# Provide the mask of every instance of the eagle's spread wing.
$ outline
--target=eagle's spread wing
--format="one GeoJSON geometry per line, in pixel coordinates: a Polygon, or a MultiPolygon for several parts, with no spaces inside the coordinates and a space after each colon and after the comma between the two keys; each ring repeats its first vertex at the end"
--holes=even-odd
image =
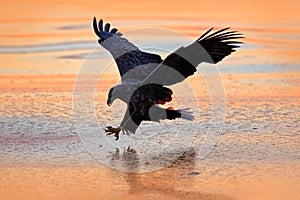
{"type": "Polygon", "coordinates": [[[242,38],[241,34],[235,31],[228,31],[229,28],[225,28],[209,35],[212,29],[209,30],[193,43],[186,47],[182,47],[177,50],[166,58],[161,64],[154,68],[152,72],[143,82],[144,85],[136,90],[131,97],[129,103],[127,111],[121,124],[123,128],[132,132],[136,130],[143,120],[158,121],[162,119],[174,119],[178,117],[183,117],[181,111],[162,110],[164,109],[152,105],[157,104],[163,104],[172,100],[171,96],[172,92],[165,90],[166,96],[162,97],[155,94],[164,94],[164,92],[159,90],[165,88],[161,85],[171,85],[182,81],[189,76],[193,75],[198,65],[203,62],[212,63],[217,63],[230,54],[235,51],[235,49],[242,43],[234,40],[237,39],[242,38]],[[154,106],[151,109],[155,108],[154,118],[150,119],[149,112],[150,106],[154,106]]]}
{"type": "Polygon", "coordinates": [[[98,24],[95,16],[93,22],[93,27],[96,34],[99,38],[98,43],[110,52],[114,58],[117,64],[121,77],[127,72],[135,67],[151,63],[161,63],[162,61],[161,57],[158,55],[141,51],[133,44],[123,37],[121,33],[115,28],[110,29],[110,24],[106,23],[103,28],[103,20],[101,19],[98,24]]]}
{"type": "Polygon", "coordinates": [[[212,28],[206,32],[198,39],[193,43],[185,47],[181,47],[174,52],[167,56],[163,61],[147,78],[144,82],[155,82],[164,85],[171,85],[182,81],[189,76],[193,75],[196,71],[196,67],[203,62],[215,64],[217,63],[230,54],[235,51],[235,47],[237,49],[242,42],[236,41],[236,39],[243,38],[241,33],[234,31],[229,31],[229,28],[225,28],[215,32],[211,34],[212,28]]]}

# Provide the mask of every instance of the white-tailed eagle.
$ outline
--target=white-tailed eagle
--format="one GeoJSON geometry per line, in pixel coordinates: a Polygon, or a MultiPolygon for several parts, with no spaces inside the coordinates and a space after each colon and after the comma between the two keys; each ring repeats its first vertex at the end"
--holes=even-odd
{"type": "Polygon", "coordinates": [[[167,56],[164,60],[158,55],[142,51],[123,37],[121,33],[115,28],[110,29],[110,23],[103,24],[102,18],[98,23],[95,17],[93,23],[94,31],[99,38],[98,43],[112,54],[118,67],[122,83],[111,88],[108,94],[107,105],[111,105],[115,99],[119,99],[123,101],[128,105],[123,119],[119,127],[115,128],[110,126],[105,130],[108,135],[114,134],[117,140],[119,139],[119,133],[121,129],[124,134],[134,133],[143,120],[160,122],[160,120],[182,118],[188,120],[193,120],[193,114],[186,109],[161,108],[158,104],[164,104],[172,100],[172,90],[166,87],[180,82],[186,78],[194,74],[198,65],[203,62],[215,64],[222,60],[225,57],[231,54],[242,42],[236,41],[236,39],[243,38],[241,33],[229,30],[229,28],[225,28],[212,33],[213,28],[210,29],[194,42],[186,47],[181,47],[174,52],[167,56]]]}

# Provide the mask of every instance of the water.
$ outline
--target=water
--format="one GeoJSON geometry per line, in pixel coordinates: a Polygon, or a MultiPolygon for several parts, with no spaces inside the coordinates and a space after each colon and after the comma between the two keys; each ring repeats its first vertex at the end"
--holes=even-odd
{"type": "MultiPolygon", "coordinates": [[[[19,2],[4,2],[1,8],[0,61],[0,169],[0,194],[3,199],[143,199],[295,199],[299,199],[300,163],[299,137],[300,133],[300,89],[299,44],[300,30],[298,1],[271,2],[265,1],[238,2],[234,0],[224,3],[211,1],[207,2],[190,1],[182,4],[159,2],[143,3],[139,1],[125,2],[74,1],[70,2],[40,1],[29,0],[26,4],[19,2]],[[177,121],[158,124],[144,123],[135,136],[124,136],[117,142],[110,138],[112,149],[103,157],[100,138],[108,138],[102,132],[106,125],[117,125],[122,118],[124,106],[118,104],[109,109],[105,104],[108,89],[120,79],[109,54],[97,46],[97,41],[90,24],[94,15],[116,26],[129,39],[142,48],[166,56],[168,52],[195,39],[211,26],[218,28],[230,26],[246,35],[241,49],[217,65],[226,95],[226,116],[221,134],[212,151],[202,160],[197,155],[208,130],[212,125],[212,101],[209,89],[200,75],[190,78],[186,85],[193,88],[194,97],[188,92],[177,95],[170,107],[190,107],[196,116],[196,122],[177,121]],[[73,98],[73,91],[78,72],[85,66],[90,67],[84,72],[83,93],[94,87],[91,93],[95,95],[89,105],[83,100],[78,102],[87,113],[92,109],[91,118],[84,121],[82,128],[86,128],[86,134],[79,132],[73,98]],[[168,151],[160,158],[148,156],[168,146],[175,151],[168,151]],[[136,171],[153,166],[160,170],[144,173],[127,173],[123,171],[136,171]],[[129,143],[137,150],[136,155],[125,151],[129,143]],[[144,137],[150,137],[143,145],[134,141],[144,137]],[[105,70],[100,82],[97,72],[105,70]],[[166,168],[165,159],[172,157],[166,168]],[[100,132],[92,132],[94,128],[100,132]]],[[[172,89],[180,91],[188,91],[184,84],[172,89]]],[[[200,65],[205,72],[207,65],[200,65]]]]}

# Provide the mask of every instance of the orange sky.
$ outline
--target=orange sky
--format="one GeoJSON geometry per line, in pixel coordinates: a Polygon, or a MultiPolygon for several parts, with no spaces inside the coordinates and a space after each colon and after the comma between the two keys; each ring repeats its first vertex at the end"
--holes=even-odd
{"type": "Polygon", "coordinates": [[[125,1],[115,0],[112,2],[108,1],[90,0],[89,1],[83,0],[42,0],[12,0],[2,2],[0,10],[1,21],[19,21],[28,20],[51,19],[88,19],[92,15],[96,15],[111,18],[117,17],[126,20],[129,18],[136,19],[135,17],[145,18],[149,18],[153,20],[168,19],[175,17],[180,18],[198,19],[224,21],[263,23],[278,24],[278,23],[287,22],[299,25],[299,20],[300,2],[296,0],[267,0],[263,1],[259,0],[251,0],[246,1],[234,0],[220,1],[216,0],[208,1],[191,0],[185,1],[162,1],[160,0],[144,1],[135,0],[131,1],[125,1]]]}
{"type": "MultiPolygon", "coordinates": [[[[2,46],[31,45],[47,44],[80,41],[92,41],[96,38],[90,26],[93,15],[104,19],[116,26],[123,32],[137,28],[146,27],[162,27],[181,32],[193,39],[197,37],[207,29],[213,26],[218,28],[230,26],[244,33],[245,37],[244,42],[249,45],[259,45],[261,49],[249,52],[245,49],[235,56],[251,54],[257,54],[259,61],[271,60],[277,63],[299,63],[300,53],[299,44],[300,28],[300,1],[294,0],[267,0],[263,1],[259,0],[244,1],[236,0],[220,1],[216,0],[208,1],[193,0],[189,1],[142,1],[138,0],[126,1],[116,0],[112,1],[86,0],[10,0],[1,3],[0,12],[0,51],[2,46]],[[85,26],[81,29],[63,30],[58,27],[71,26],[85,26]]],[[[47,54],[6,55],[0,53],[0,70],[8,67],[17,72],[20,66],[29,68],[32,72],[42,64],[35,61],[42,58],[43,65],[47,67],[64,65],[66,69],[73,69],[72,74],[77,72],[80,63],[73,61],[70,65],[63,60],[56,60],[57,57],[71,52],[56,52],[47,54]],[[50,57],[56,59],[54,63],[48,58],[50,57]]]]}
{"type": "Polygon", "coordinates": [[[20,37],[26,37],[31,39],[27,42],[43,37],[47,41],[54,40],[58,41],[73,38],[89,39],[95,35],[90,31],[87,32],[79,31],[66,32],[54,30],[58,26],[63,26],[73,24],[90,24],[92,17],[96,16],[117,25],[121,29],[151,26],[171,28],[189,35],[195,32],[194,27],[221,27],[228,26],[240,28],[244,33],[251,32],[255,32],[254,28],[259,28],[258,32],[262,32],[264,28],[270,28],[265,32],[272,33],[282,32],[300,35],[300,1],[294,0],[250,0],[244,1],[236,0],[220,1],[216,0],[208,1],[191,0],[183,1],[163,1],[159,0],[145,1],[136,0],[126,1],[116,0],[112,1],[86,0],[13,0],[9,1],[2,1],[0,9],[0,43],[7,45],[15,43],[15,39],[24,44],[25,39],[20,39],[20,37]]]}

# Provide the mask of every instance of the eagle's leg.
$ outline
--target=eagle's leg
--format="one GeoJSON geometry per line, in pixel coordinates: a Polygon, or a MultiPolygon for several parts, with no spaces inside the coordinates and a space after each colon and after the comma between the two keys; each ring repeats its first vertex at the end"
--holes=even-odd
{"type": "Polygon", "coordinates": [[[114,134],[114,135],[116,138],[117,141],[119,138],[119,132],[122,130],[121,127],[114,128],[110,126],[107,126],[109,127],[105,127],[108,129],[104,129],[106,130],[104,131],[108,133],[105,135],[110,135],[114,134]]]}
{"type": "Polygon", "coordinates": [[[124,134],[129,135],[130,135],[130,131],[127,130],[123,128],[121,128],[123,135],[126,135],[124,134]]]}

